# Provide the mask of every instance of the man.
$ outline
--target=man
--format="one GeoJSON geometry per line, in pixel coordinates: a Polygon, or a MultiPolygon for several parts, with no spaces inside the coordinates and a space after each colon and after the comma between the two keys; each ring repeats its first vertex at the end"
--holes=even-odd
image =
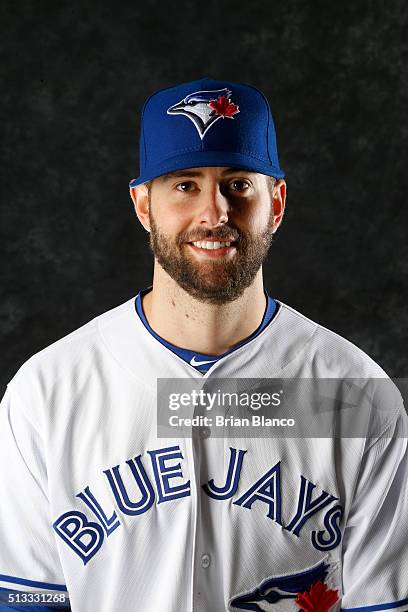
{"type": "MultiPolygon", "coordinates": [[[[131,299],[85,325],[27,360],[9,384],[0,410],[0,580],[7,597],[28,591],[51,597],[68,593],[72,610],[170,612],[240,610],[276,611],[383,610],[408,610],[406,525],[408,516],[406,418],[399,394],[394,394],[376,435],[339,437],[231,436],[228,424],[220,437],[213,426],[185,427],[189,435],[158,437],[156,414],[161,379],[189,383],[202,389],[213,381],[259,379],[362,381],[387,378],[383,370],[355,346],[266,294],[263,286],[262,265],[285,211],[286,185],[278,160],[274,126],[268,103],[261,92],[247,85],[204,79],[155,92],[144,105],[140,146],[141,173],[129,186],[138,219],[149,233],[155,260],[153,284],[131,299]]],[[[353,423],[360,413],[360,405],[352,404],[353,423]]]]}

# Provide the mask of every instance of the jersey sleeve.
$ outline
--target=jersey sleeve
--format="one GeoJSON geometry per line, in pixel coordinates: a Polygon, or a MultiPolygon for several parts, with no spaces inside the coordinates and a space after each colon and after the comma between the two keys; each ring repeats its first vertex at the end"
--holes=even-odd
{"type": "Polygon", "coordinates": [[[12,381],[8,386],[0,404],[0,600],[0,610],[18,610],[19,603],[25,603],[25,608],[30,601],[29,610],[51,610],[54,602],[60,606],[63,598],[66,602],[64,609],[69,609],[69,600],[52,527],[47,492],[47,471],[41,434],[30,413],[29,408],[23,404],[12,381]],[[48,607],[41,607],[47,601],[48,607]],[[14,599],[13,607],[8,607],[14,599]]]}
{"type": "Polygon", "coordinates": [[[342,610],[365,612],[392,610],[396,612],[408,611],[408,461],[407,444],[408,418],[402,406],[397,418],[382,436],[375,440],[369,440],[363,457],[353,502],[345,528],[343,540],[343,589],[342,610]]]}

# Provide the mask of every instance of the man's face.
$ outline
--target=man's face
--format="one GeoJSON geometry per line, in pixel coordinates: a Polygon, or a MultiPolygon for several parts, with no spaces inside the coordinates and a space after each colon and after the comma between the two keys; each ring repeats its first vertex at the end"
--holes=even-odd
{"type": "Polygon", "coordinates": [[[184,170],[155,179],[151,186],[149,198],[150,245],[157,260],[170,277],[192,296],[202,302],[221,304],[237,299],[253,281],[266,257],[271,244],[274,226],[274,213],[271,179],[261,174],[230,168],[213,167],[184,170]]]}

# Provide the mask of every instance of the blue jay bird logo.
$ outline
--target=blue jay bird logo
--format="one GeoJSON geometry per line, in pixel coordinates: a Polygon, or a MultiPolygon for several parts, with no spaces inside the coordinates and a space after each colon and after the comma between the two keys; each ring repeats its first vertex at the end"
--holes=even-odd
{"type": "Polygon", "coordinates": [[[325,583],[330,565],[323,560],[316,565],[299,573],[274,577],[268,577],[252,590],[234,597],[230,600],[229,605],[232,610],[248,610],[258,612],[273,611],[274,604],[278,604],[277,609],[282,610],[296,610],[300,612],[303,607],[298,602],[305,600],[304,596],[314,592],[314,586],[323,596],[318,600],[320,604],[315,610],[328,610],[337,599],[337,591],[329,590],[325,583]],[[322,600],[327,600],[327,608],[322,600]]]}
{"type": "Polygon", "coordinates": [[[189,118],[195,126],[202,141],[207,132],[219,119],[224,118],[233,119],[235,114],[239,113],[239,107],[230,100],[232,92],[229,88],[208,91],[204,90],[195,92],[190,94],[172,106],[167,109],[167,114],[174,115],[180,114],[189,118]]]}

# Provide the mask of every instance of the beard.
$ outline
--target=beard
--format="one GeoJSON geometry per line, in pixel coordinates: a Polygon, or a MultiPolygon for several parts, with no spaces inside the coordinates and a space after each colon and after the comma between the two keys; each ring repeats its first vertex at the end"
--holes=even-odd
{"type": "Polygon", "coordinates": [[[150,231],[150,247],[159,264],[172,279],[191,296],[201,302],[221,305],[235,300],[241,296],[246,288],[252,284],[256,275],[266,258],[272,242],[273,205],[271,211],[267,226],[264,231],[255,235],[248,232],[239,231],[227,225],[214,230],[197,229],[196,231],[181,233],[173,239],[161,232],[157,226],[151,211],[151,205],[149,209],[150,231]],[[203,261],[194,261],[185,251],[187,242],[204,240],[210,238],[233,238],[236,243],[237,250],[232,259],[225,257],[203,261]]]}

